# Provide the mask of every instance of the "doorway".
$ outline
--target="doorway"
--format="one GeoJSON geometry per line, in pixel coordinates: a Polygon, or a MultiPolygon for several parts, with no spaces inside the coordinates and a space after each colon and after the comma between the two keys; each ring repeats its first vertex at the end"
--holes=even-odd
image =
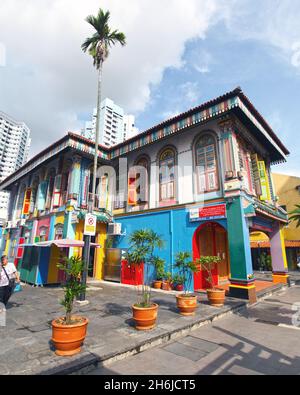
{"type": "MultiPolygon", "coordinates": [[[[214,283],[219,284],[223,282],[227,282],[230,275],[228,245],[227,230],[217,223],[213,222],[208,223],[200,226],[196,231],[194,235],[193,246],[193,255],[195,260],[203,256],[218,256],[222,261],[217,265],[213,271],[214,283]]],[[[195,275],[195,289],[205,289],[209,287],[206,279],[207,275],[205,272],[200,272],[195,275]]]]}

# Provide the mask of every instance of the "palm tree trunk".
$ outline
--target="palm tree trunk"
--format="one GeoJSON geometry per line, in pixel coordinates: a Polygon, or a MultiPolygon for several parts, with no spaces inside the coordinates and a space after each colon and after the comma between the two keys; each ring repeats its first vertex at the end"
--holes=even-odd
{"type": "Polygon", "coordinates": [[[95,207],[96,183],[97,176],[98,162],[98,148],[99,144],[100,126],[101,103],[102,85],[103,59],[102,61],[101,59],[100,63],[98,75],[98,83],[97,104],[97,109],[96,128],[95,145],[94,166],[93,176],[92,197],[92,207],[91,211],[92,213],[95,207]]]}

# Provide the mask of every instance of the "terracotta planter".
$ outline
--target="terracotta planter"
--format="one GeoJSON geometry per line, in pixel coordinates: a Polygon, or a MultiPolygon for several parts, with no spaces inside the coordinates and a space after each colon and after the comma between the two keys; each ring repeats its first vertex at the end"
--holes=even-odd
{"type": "Polygon", "coordinates": [[[211,290],[213,289],[208,289],[207,292],[208,299],[211,306],[217,307],[221,307],[224,305],[225,301],[225,290],[217,289],[211,290]]]}
{"type": "Polygon", "coordinates": [[[193,295],[187,295],[189,296],[182,295],[178,295],[176,296],[177,302],[177,306],[179,310],[181,315],[186,316],[191,316],[195,315],[195,311],[197,307],[197,296],[193,295]]]}
{"type": "Polygon", "coordinates": [[[161,289],[162,287],[162,281],[157,281],[159,280],[153,282],[153,288],[156,289],[161,289]]]}
{"type": "Polygon", "coordinates": [[[169,281],[163,281],[162,285],[162,289],[166,291],[171,291],[172,289],[172,287],[169,281]]]}
{"type": "Polygon", "coordinates": [[[158,305],[153,303],[152,307],[146,308],[138,307],[134,305],[132,306],[133,314],[133,318],[135,322],[135,326],[137,330],[150,330],[154,328],[155,327],[158,313],[158,305]]]}
{"type": "Polygon", "coordinates": [[[88,319],[81,317],[71,317],[74,319],[80,319],[84,321],[77,324],[71,325],[64,325],[56,322],[61,319],[56,319],[52,321],[52,341],[56,349],[55,353],[60,356],[71,356],[76,354],[81,351],[81,347],[83,343],[86,336],[88,323],[88,319]]]}

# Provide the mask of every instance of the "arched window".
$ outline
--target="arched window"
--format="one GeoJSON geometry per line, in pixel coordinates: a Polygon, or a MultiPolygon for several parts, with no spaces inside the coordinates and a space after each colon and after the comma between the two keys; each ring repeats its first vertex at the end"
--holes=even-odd
{"type": "Polygon", "coordinates": [[[30,213],[32,213],[33,214],[36,207],[37,201],[37,195],[39,183],[39,177],[37,176],[35,176],[31,186],[32,191],[31,196],[30,209],[30,213]]]}
{"type": "Polygon", "coordinates": [[[175,153],[173,149],[168,148],[161,153],[159,160],[159,184],[160,202],[173,203],[175,202],[175,153]]]}
{"type": "Polygon", "coordinates": [[[47,210],[51,209],[51,206],[54,189],[55,178],[56,174],[56,170],[53,168],[49,170],[48,177],[47,176],[48,184],[47,196],[46,200],[45,209],[47,210]]]}
{"type": "Polygon", "coordinates": [[[59,240],[63,239],[64,225],[60,223],[59,223],[55,225],[55,240],[59,240]]]}
{"type": "Polygon", "coordinates": [[[149,161],[146,157],[142,157],[136,161],[134,167],[130,169],[129,173],[128,182],[128,205],[147,205],[149,198],[148,196],[149,192],[149,161]]]}
{"type": "Polygon", "coordinates": [[[216,143],[215,139],[212,135],[206,134],[199,139],[196,144],[195,149],[196,167],[197,181],[197,185],[198,193],[205,193],[215,191],[219,189],[218,168],[217,154],[216,143]]]}

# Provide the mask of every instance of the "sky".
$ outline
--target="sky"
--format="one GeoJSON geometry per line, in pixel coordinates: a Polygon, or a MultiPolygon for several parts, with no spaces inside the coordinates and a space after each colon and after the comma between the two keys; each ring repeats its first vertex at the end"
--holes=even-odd
{"type": "Polygon", "coordinates": [[[81,51],[81,44],[93,31],[85,20],[87,15],[97,13],[99,7],[111,10],[111,27],[124,32],[128,38],[126,47],[114,47],[104,66],[103,97],[109,97],[124,108],[126,112],[136,115],[136,126],[142,131],[170,117],[240,86],[256,107],[270,124],[291,153],[286,164],[274,166],[273,171],[300,176],[300,22],[300,0],[86,0],[0,0],[0,109],[18,120],[24,121],[31,129],[32,142],[30,156],[34,155],[61,137],[68,131],[79,131],[90,117],[96,102],[97,76],[92,64],[92,59],[81,51]]]}

